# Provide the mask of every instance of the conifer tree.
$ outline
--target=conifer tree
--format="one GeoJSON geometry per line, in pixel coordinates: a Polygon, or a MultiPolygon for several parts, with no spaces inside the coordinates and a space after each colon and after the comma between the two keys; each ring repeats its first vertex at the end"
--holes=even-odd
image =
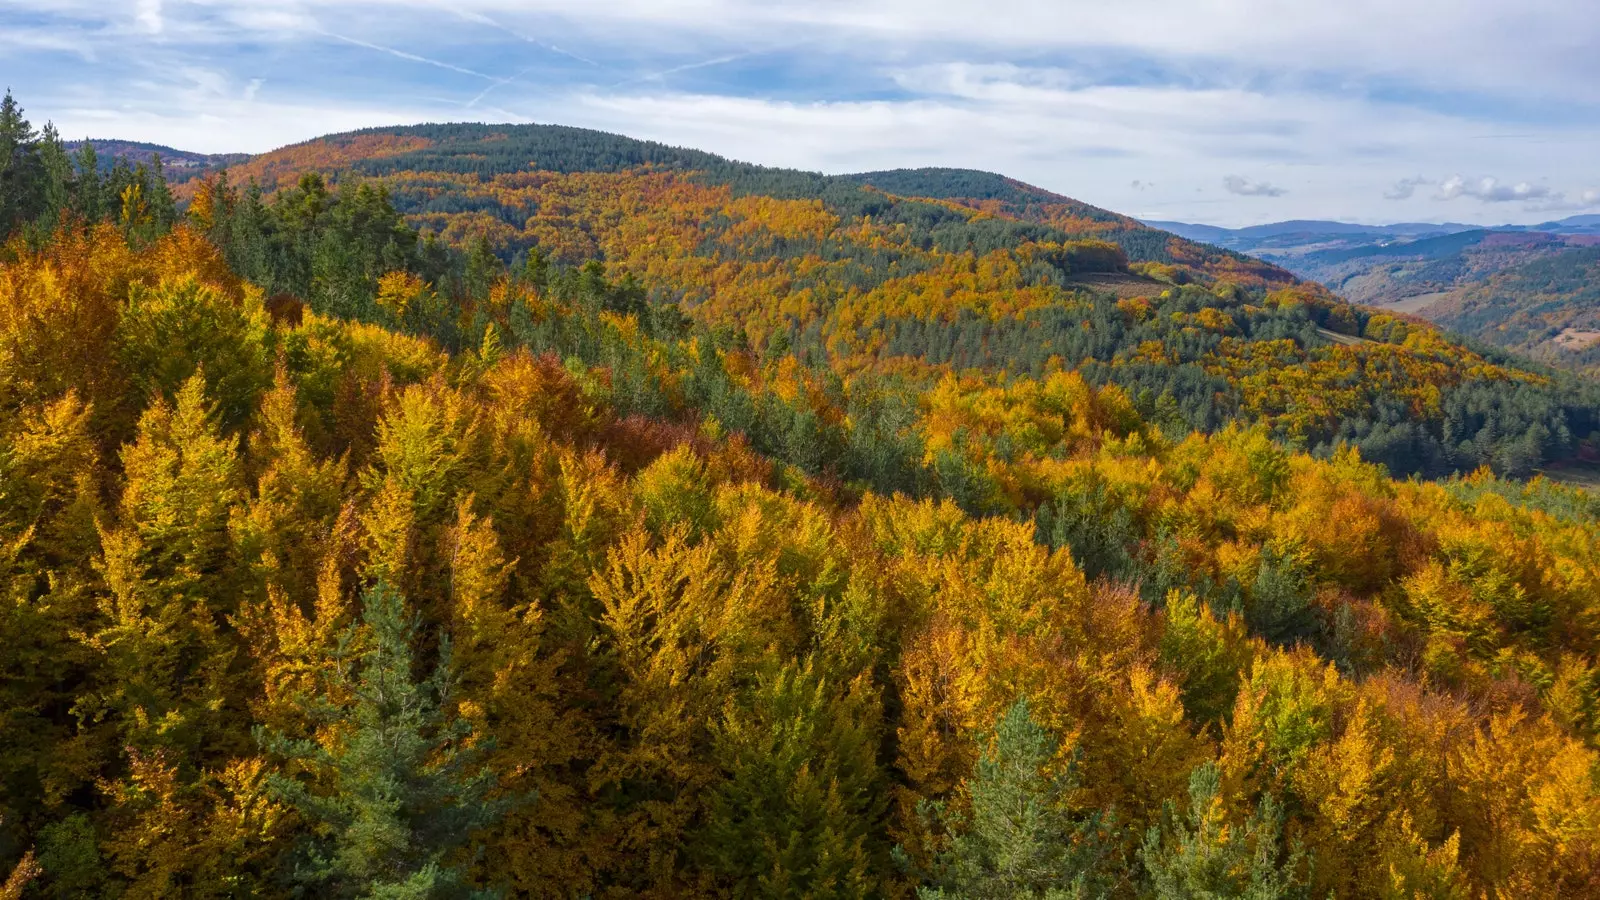
{"type": "Polygon", "coordinates": [[[840,898],[882,896],[880,856],[873,839],[884,809],[881,777],[875,760],[882,707],[865,677],[844,688],[829,685],[810,665],[789,665],[762,677],[747,704],[731,704],[713,730],[713,748],[727,779],[714,790],[707,826],[700,832],[700,853],[710,868],[730,882],[738,896],[840,898]]]}
{"type": "Polygon", "coordinates": [[[1302,871],[1307,859],[1298,845],[1284,853],[1281,848],[1283,808],[1268,794],[1241,828],[1228,820],[1223,800],[1220,768],[1208,762],[1192,772],[1189,789],[1190,805],[1186,821],[1177,820],[1176,810],[1168,809],[1174,821],[1168,831],[1154,825],[1148,832],[1140,854],[1148,880],[1148,894],[1155,900],[1190,900],[1194,898],[1253,900],[1297,900],[1310,896],[1302,871]]]}
{"type": "Polygon", "coordinates": [[[924,807],[923,814],[933,824],[943,824],[949,831],[948,845],[935,861],[929,885],[918,889],[920,900],[1073,900],[1109,895],[1105,863],[1109,850],[1100,835],[1104,822],[1101,813],[1075,814],[1067,804],[1077,786],[1071,770],[1053,776],[1049,771],[1057,755],[1057,741],[1033,720],[1025,697],[1018,699],[996,725],[991,747],[981,755],[968,786],[971,804],[970,814],[956,814],[940,803],[924,807]]]}
{"type": "Polygon", "coordinates": [[[14,227],[31,218],[36,195],[36,134],[24,114],[23,109],[8,89],[0,103],[0,237],[4,237],[14,227]]]}
{"type": "Polygon", "coordinates": [[[438,667],[431,677],[418,682],[412,669],[417,623],[397,593],[380,583],[365,594],[363,622],[347,631],[336,652],[335,682],[313,709],[322,726],[316,739],[294,739],[262,729],[257,735],[268,750],[290,763],[268,779],[273,792],[302,815],[310,833],[288,878],[307,896],[366,898],[433,898],[494,896],[467,885],[459,865],[475,831],[495,822],[507,805],[491,798],[495,778],[479,761],[486,748],[464,721],[451,717],[451,665],[448,639],[440,642],[438,667]]]}
{"type": "Polygon", "coordinates": [[[98,222],[103,218],[105,211],[104,190],[99,168],[98,156],[92,141],[85,140],[80,146],[75,156],[74,163],[76,169],[72,202],[74,211],[88,222],[98,222]]]}

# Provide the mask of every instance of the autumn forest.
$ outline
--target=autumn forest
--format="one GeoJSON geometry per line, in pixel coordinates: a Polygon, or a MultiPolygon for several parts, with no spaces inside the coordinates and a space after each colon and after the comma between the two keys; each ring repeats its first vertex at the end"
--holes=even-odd
{"type": "Polygon", "coordinates": [[[607,134],[547,126],[417,126],[335,135],[170,183],[160,167],[69,151],[7,94],[0,127],[0,898],[442,897],[1179,898],[1575,898],[1600,896],[1600,495],[1545,476],[1600,458],[1600,385],[1397,315],[1353,305],[1280,269],[995,175],[930,168],[839,177],[765,168],[607,134]]]}

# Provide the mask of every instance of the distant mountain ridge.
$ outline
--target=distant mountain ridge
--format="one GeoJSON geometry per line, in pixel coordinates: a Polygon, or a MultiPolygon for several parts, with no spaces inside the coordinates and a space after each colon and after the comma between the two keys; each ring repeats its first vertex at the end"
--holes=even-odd
{"type": "Polygon", "coordinates": [[[119,158],[131,164],[152,164],[155,157],[159,156],[169,181],[180,183],[203,173],[242,163],[251,158],[251,153],[207,154],[181,150],[165,145],[116,139],[91,139],[63,142],[63,146],[70,152],[76,153],[84,144],[92,144],[98,157],[101,170],[109,170],[119,158]]]}
{"type": "Polygon", "coordinates": [[[1423,316],[1464,334],[1553,363],[1589,372],[1600,372],[1600,266],[1594,263],[1600,248],[1600,215],[1589,214],[1528,226],[1509,225],[1489,227],[1449,223],[1418,223],[1372,226],[1327,221],[1289,221],[1238,229],[1174,222],[1147,222],[1188,238],[1243,253],[1280,265],[1353,301],[1423,316]]]}
{"type": "Polygon", "coordinates": [[[1381,235],[1399,237],[1409,237],[1477,231],[1566,234],[1600,234],[1600,215],[1579,215],[1535,225],[1479,225],[1453,222],[1437,223],[1399,223],[1379,225],[1322,220],[1291,220],[1233,229],[1209,225],[1161,220],[1142,220],[1145,224],[1165,230],[1186,238],[1233,248],[1287,235],[1381,235]]]}

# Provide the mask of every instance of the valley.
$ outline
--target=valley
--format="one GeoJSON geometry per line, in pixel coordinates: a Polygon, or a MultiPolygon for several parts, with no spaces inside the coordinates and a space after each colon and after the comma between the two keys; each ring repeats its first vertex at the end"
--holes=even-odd
{"type": "Polygon", "coordinates": [[[1426,318],[1477,340],[1531,355],[1546,363],[1593,373],[1600,356],[1600,335],[1588,330],[1599,314],[1593,294],[1592,262],[1600,245],[1600,216],[1584,215],[1532,226],[1506,226],[1492,229],[1456,224],[1417,224],[1371,227],[1328,222],[1291,222],[1233,230],[1161,222],[1176,231],[1279,264],[1301,277],[1318,282],[1351,301],[1426,318]]]}

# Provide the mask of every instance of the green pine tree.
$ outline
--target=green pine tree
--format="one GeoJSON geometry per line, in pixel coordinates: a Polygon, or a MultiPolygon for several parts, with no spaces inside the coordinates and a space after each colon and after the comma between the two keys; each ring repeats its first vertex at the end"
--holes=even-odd
{"type": "Polygon", "coordinates": [[[99,222],[105,215],[106,207],[104,190],[97,153],[92,141],[83,141],[74,158],[76,173],[74,181],[73,210],[87,222],[99,222]]]}
{"type": "Polygon", "coordinates": [[[413,675],[413,648],[418,625],[397,593],[380,583],[365,595],[363,622],[347,631],[336,652],[333,685],[313,708],[322,740],[296,739],[263,731],[257,735],[268,749],[289,763],[269,781],[274,792],[303,816],[311,833],[289,878],[303,896],[420,900],[434,898],[494,896],[468,885],[460,867],[474,833],[502,816],[508,802],[491,798],[496,777],[479,762],[487,747],[462,720],[449,718],[451,672],[448,640],[441,643],[439,664],[433,676],[419,683],[413,675]]]}
{"type": "Polygon", "coordinates": [[[1305,854],[1297,845],[1286,853],[1281,850],[1282,814],[1279,804],[1268,794],[1241,828],[1229,822],[1222,802],[1220,769],[1213,763],[1206,763],[1193,771],[1190,781],[1190,809],[1185,823],[1169,805],[1170,831],[1154,825],[1148,832],[1140,854],[1148,880],[1148,895],[1156,900],[1290,900],[1309,897],[1308,882],[1302,871],[1309,865],[1305,854]]]}
{"type": "Polygon", "coordinates": [[[12,229],[30,220],[36,211],[40,192],[36,147],[37,134],[24,115],[24,111],[8,89],[0,103],[0,239],[8,236],[12,229]]]}
{"type": "Polygon", "coordinates": [[[965,816],[949,814],[941,803],[923,808],[926,824],[945,827],[949,841],[936,860],[927,885],[918,889],[919,900],[1070,900],[1109,896],[1108,843],[1102,839],[1107,819],[1100,812],[1075,813],[1066,802],[1077,786],[1071,768],[1057,776],[1047,772],[1057,752],[1056,739],[1032,719],[1025,696],[1017,701],[998,722],[991,747],[982,754],[968,783],[972,810],[965,816]]]}
{"type": "Polygon", "coordinates": [[[789,663],[761,676],[746,703],[731,703],[712,731],[713,752],[726,777],[710,797],[710,812],[696,849],[708,868],[726,882],[737,897],[860,898],[883,896],[883,884],[877,875],[887,850],[876,845],[874,833],[884,811],[882,775],[876,759],[882,710],[876,693],[865,676],[848,685],[832,685],[809,664],[789,663]]]}

